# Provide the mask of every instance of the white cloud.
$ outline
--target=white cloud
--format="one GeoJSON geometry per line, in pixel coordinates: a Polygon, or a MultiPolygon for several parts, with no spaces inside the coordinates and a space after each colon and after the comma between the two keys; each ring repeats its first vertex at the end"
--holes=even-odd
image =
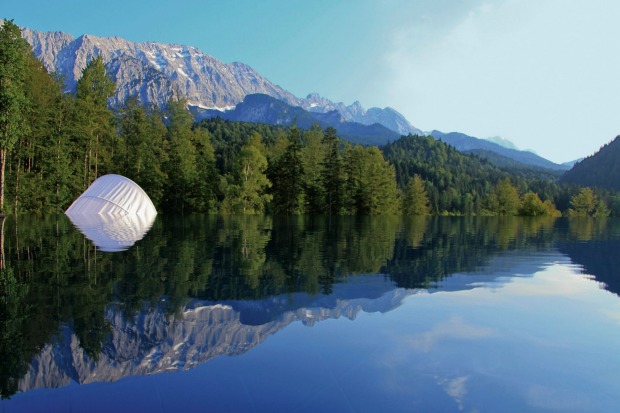
{"type": "Polygon", "coordinates": [[[445,339],[450,339],[473,340],[490,337],[494,334],[492,328],[469,325],[460,317],[453,317],[446,322],[436,325],[432,330],[415,335],[408,340],[410,346],[416,350],[423,352],[427,352],[431,351],[438,341],[445,339]]]}
{"type": "Polygon", "coordinates": [[[455,400],[460,411],[464,409],[464,401],[466,396],[468,392],[467,387],[467,383],[469,379],[469,376],[461,376],[453,379],[440,379],[439,383],[443,388],[448,395],[455,400]]]}

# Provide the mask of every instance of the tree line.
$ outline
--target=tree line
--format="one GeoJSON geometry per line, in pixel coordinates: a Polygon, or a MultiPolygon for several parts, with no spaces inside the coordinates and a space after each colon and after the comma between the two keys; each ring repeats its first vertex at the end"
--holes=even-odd
{"type": "Polygon", "coordinates": [[[55,74],[50,75],[22,37],[19,28],[9,20],[0,29],[0,209],[4,211],[46,213],[65,210],[97,177],[110,173],[121,174],[137,182],[149,195],[159,211],[170,213],[310,214],[345,215],[407,214],[412,215],[559,215],[561,211],[575,215],[607,215],[618,203],[613,194],[596,193],[591,190],[559,185],[549,178],[523,172],[510,173],[474,156],[464,155],[431,137],[407,136],[383,147],[355,145],[339,138],[335,129],[285,127],[229,122],[216,119],[196,123],[184,100],[171,97],[165,108],[143,107],[135,97],[127,100],[122,107],[111,110],[107,101],[115,92],[115,82],[108,76],[102,57],[93,58],[84,69],[75,94],[63,93],[63,79],[55,74]]]}

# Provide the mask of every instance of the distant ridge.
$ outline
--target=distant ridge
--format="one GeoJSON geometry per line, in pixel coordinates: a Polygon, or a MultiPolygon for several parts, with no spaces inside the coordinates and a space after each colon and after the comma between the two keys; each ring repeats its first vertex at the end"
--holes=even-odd
{"type": "Polygon", "coordinates": [[[620,135],[613,140],[599,149],[599,151],[577,163],[561,177],[560,182],[565,183],[604,188],[615,190],[620,190],[620,135]]]}
{"type": "Polygon", "coordinates": [[[233,109],[225,111],[209,110],[202,110],[196,107],[192,108],[198,119],[219,117],[226,120],[290,126],[294,124],[303,129],[310,129],[313,124],[318,124],[324,129],[330,126],[337,129],[339,136],[355,143],[370,145],[381,145],[400,138],[399,134],[377,123],[370,125],[347,121],[335,110],[325,113],[307,111],[300,107],[292,106],[285,102],[264,94],[253,94],[245,97],[244,101],[239,104],[233,109]]]}
{"type": "Polygon", "coordinates": [[[554,163],[531,152],[506,148],[498,144],[487,140],[474,137],[461,133],[456,132],[446,133],[435,130],[430,133],[434,138],[452,146],[457,150],[464,153],[472,152],[487,159],[498,166],[506,166],[504,161],[497,157],[493,156],[486,156],[489,152],[497,154],[503,158],[507,158],[527,166],[559,171],[568,170],[567,166],[554,163]]]}
{"type": "Polygon", "coordinates": [[[519,150],[517,146],[512,142],[509,140],[499,136],[493,136],[495,137],[491,137],[484,139],[486,140],[497,144],[505,148],[510,149],[519,150]]]}

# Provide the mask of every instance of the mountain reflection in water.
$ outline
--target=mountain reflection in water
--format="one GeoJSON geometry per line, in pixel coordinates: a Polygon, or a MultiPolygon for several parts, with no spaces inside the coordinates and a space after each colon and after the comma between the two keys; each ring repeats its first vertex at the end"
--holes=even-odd
{"type": "Polygon", "coordinates": [[[116,381],[124,377],[187,370],[223,355],[242,355],[296,321],[310,327],[325,320],[356,319],[360,314],[385,313],[397,309],[408,297],[420,293],[468,291],[480,287],[499,289],[519,276],[530,277],[565,256],[617,295],[617,270],[620,266],[619,254],[606,253],[602,261],[596,254],[602,244],[609,253],[620,241],[620,223],[615,220],[579,221],[544,219],[403,218],[327,219],[192,216],[188,217],[159,217],[145,236],[126,251],[108,254],[91,244],[64,216],[42,218],[28,217],[7,221],[4,229],[1,308],[3,344],[0,349],[2,397],[39,388],[54,388],[76,383],[116,381]]]}

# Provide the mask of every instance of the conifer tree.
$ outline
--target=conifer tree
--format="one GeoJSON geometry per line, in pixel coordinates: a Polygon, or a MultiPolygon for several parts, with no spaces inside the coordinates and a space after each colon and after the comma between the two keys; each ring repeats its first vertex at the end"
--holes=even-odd
{"type": "Polygon", "coordinates": [[[304,173],[304,179],[303,183],[304,193],[304,209],[305,213],[316,215],[324,213],[325,209],[325,193],[322,178],[324,170],[325,154],[326,156],[325,145],[322,144],[323,133],[319,125],[314,125],[311,129],[304,134],[305,146],[302,148],[301,157],[304,173]]]}
{"type": "Polygon", "coordinates": [[[271,200],[272,196],[265,191],[272,186],[266,175],[267,165],[267,160],[265,156],[265,150],[260,134],[256,133],[251,136],[246,144],[242,147],[240,152],[234,161],[233,166],[232,176],[230,177],[231,183],[228,187],[226,197],[223,207],[224,212],[233,212],[247,214],[259,214],[264,212],[267,204],[271,200]]]}
{"type": "Polygon", "coordinates": [[[197,212],[216,212],[219,193],[219,183],[220,177],[216,169],[214,148],[210,140],[210,136],[207,130],[197,128],[193,130],[192,139],[192,143],[196,149],[197,161],[197,179],[193,189],[194,195],[194,202],[193,209],[197,212]]]}
{"type": "Polygon", "coordinates": [[[193,188],[198,178],[196,149],[192,142],[193,134],[192,128],[193,120],[191,112],[187,109],[186,101],[173,99],[169,101],[166,114],[168,121],[166,141],[168,152],[168,157],[165,168],[165,172],[168,177],[165,200],[166,210],[182,213],[191,212],[193,188]]]}
{"type": "Polygon", "coordinates": [[[379,148],[372,146],[364,148],[364,161],[363,165],[364,173],[362,180],[362,191],[364,198],[363,204],[364,204],[363,210],[372,215],[385,214],[395,214],[400,210],[394,167],[385,160],[379,148]]]}
{"type": "Polygon", "coordinates": [[[21,135],[27,132],[27,126],[24,121],[28,103],[26,98],[24,84],[27,67],[26,59],[30,49],[29,45],[21,36],[20,28],[14,24],[12,20],[7,20],[0,28],[0,211],[4,211],[5,191],[5,168],[7,156],[21,135]]]}
{"type": "Polygon", "coordinates": [[[166,128],[156,112],[149,114],[140,104],[136,96],[127,99],[119,114],[118,129],[123,142],[122,149],[116,152],[116,164],[122,167],[123,174],[137,183],[143,188],[157,207],[162,199],[164,182],[168,178],[162,170],[162,164],[166,164],[166,155],[163,150],[163,144],[166,134],[166,128]]]}
{"type": "Polygon", "coordinates": [[[503,178],[494,190],[493,195],[492,209],[497,215],[504,216],[513,216],[517,215],[520,205],[520,198],[517,190],[511,183],[509,178],[503,178]]]}
{"type": "Polygon", "coordinates": [[[289,136],[289,142],[285,152],[276,162],[271,175],[273,200],[273,211],[277,213],[291,214],[300,212],[300,208],[303,204],[303,185],[304,181],[301,154],[300,134],[298,128],[295,126],[291,128],[289,136]]]}
{"type": "Polygon", "coordinates": [[[413,178],[410,179],[405,191],[403,203],[403,210],[405,215],[429,215],[430,212],[428,196],[422,180],[418,174],[415,174],[413,178]]]}
{"type": "Polygon", "coordinates": [[[325,131],[323,142],[325,146],[326,156],[323,164],[322,179],[325,196],[326,208],[327,215],[336,215],[340,214],[343,207],[343,199],[344,181],[342,161],[340,150],[340,143],[335,129],[329,126],[325,131]]]}
{"type": "Polygon", "coordinates": [[[14,211],[37,211],[55,209],[60,210],[70,199],[72,194],[69,189],[75,177],[70,167],[70,156],[71,150],[70,135],[67,129],[67,109],[65,105],[67,98],[63,98],[61,85],[50,76],[42,63],[32,53],[28,53],[26,60],[25,86],[24,90],[28,103],[28,109],[24,114],[28,127],[18,140],[12,157],[10,174],[13,184],[11,189],[8,185],[7,190],[12,190],[13,205],[14,211]],[[47,185],[40,185],[43,181],[47,185]]]}
{"type": "Polygon", "coordinates": [[[82,76],[77,84],[77,104],[79,117],[77,121],[78,132],[81,136],[84,154],[83,179],[83,187],[85,188],[99,176],[109,172],[113,168],[112,163],[113,153],[117,143],[113,128],[113,113],[108,109],[107,100],[114,94],[115,84],[108,75],[102,57],[98,56],[89,62],[82,72],[82,76]]]}

